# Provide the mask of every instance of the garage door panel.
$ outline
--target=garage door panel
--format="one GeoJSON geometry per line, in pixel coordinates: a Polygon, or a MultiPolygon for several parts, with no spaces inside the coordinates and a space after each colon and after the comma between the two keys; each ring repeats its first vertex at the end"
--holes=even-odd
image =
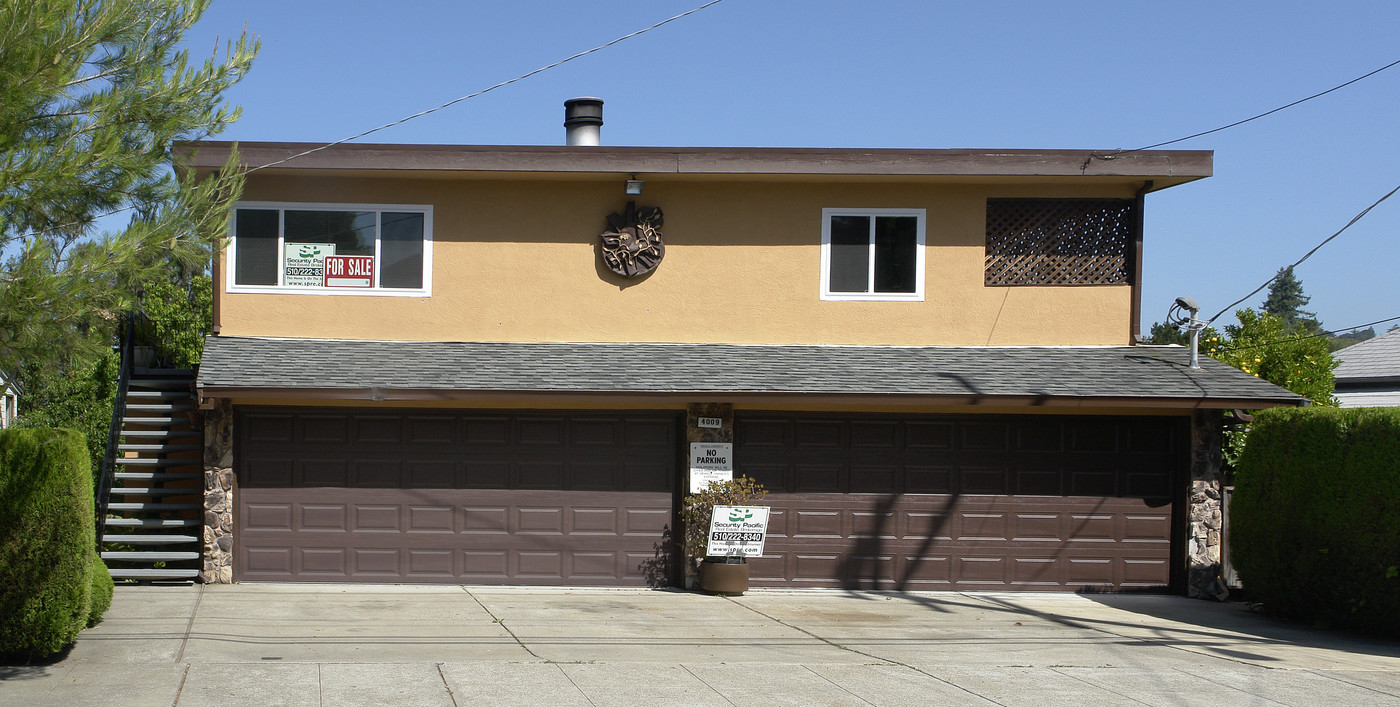
{"type": "Polygon", "coordinates": [[[242,580],[401,581],[545,584],[643,584],[667,575],[671,551],[662,538],[672,525],[672,498],[678,449],[674,416],[547,413],[369,413],[311,410],[294,413],[240,408],[236,430],[251,431],[268,414],[298,430],[289,442],[262,444],[240,431],[238,443],[239,477],[236,579],[242,580]],[[349,435],[338,456],[328,453],[334,445],[300,439],[310,429],[322,441],[333,421],[342,420],[349,435]],[[399,434],[401,444],[356,439],[358,433],[376,441],[399,434]],[[296,422],[303,415],[316,424],[296,422]]]}
{"type": "Polygon", "coordinates": [[[484,534],[506,534],[510,532],[509,520],[510,508],[504,505],[498,506],[467,506],[463,508],[464,526],[463,531],[467,533],[484,534]]]}
{"type": "Polygon", "coordinates": [[[350,485],[360,488],[374,488],[395,489],[401,487],[403,483],[400,477],[400,462],[395,459],[365,459],[351,462],[350,485]]]}
{"type": "Polygon", "coordinates": [[[453,564],[454,553],[448,549],[410,549],[406,551],[407,565],[405,576],[414,579],[424,580],[437,579],[449,580],[455,578],[457,574],[453,564]]]}
{"type": "Polygon", "coordinates": [[[331,415],[312,415],[302,416],[298,422],[301,426],[300,438],[307,443],[320,443],[343,444],[348,441],[348,416],[341,414],[331,415]]]}
{"type": "Polygon", "coordinates": [[[242,471],[243,486],[250,485],[260,487],[291,487],[294,482],[293,460],[285,458],[267,458],[255,456],[240,460],[242,471]]]}
{"type": "Polygon", "coordinates": [[[317,532],[321,531],[344,532],[348,529],[347,518],[347,510],[344,504],[300,504],[297,509],[298,522],[295,530],[317,532]]]}
{"type": "Polygon", "coordinates": [[[873,420],[864,417],[751,413],[736,418],[736,472],[759,477],[771,491],[764,502],[772,506],[766,558],[753,563],[754,586],[886,587],[908,589],[1075,589],[1083,587],[1162,587],[1171,579],[1173,509],[1171,489],[1186,463],[1187,426],[1179,419],[1153,418],[1008,417],[1003,419],[911,417],[873,420]],[[847,440],[838,448],[796,449],[797,430],[823,428],[827,439],[847,440]],[[882,442],[892,438],[901,445],[895,450],[878,449],[880,465],[852,442],[859,435],[882,442]],[[875,469],[887,470],[894,487],[874,493],[852,493],[855,489],[877,487],[875,469]],[[820,472],[815,480],[803,477],[811,468],[820,472]],[[811,463],[820,452],[822,464],[811,463]]]}
{"type": "Polygon", "coordinates": [[[456,441],[455,434],[457,426],[455,419],[449,416],[433,417],[422,416],[409,418],[407,429],[408,443],[415,445],[453,445],[456,441]]]}
{"type": "Polygon", "coordinates": [[[397,444],[403,441],[403,418],[398,415],[378,415],[360,414],[352,417],[351,426],[355,443],[359,445],[380,444],[397,444]]]}
{"type": "Polygon", "coordinates": [[[346,459],[304,458],[295,461],[296,472],[295,477],[297,486],[345,486],[349,485],[350,472],[346,459]]]}
{"type": "Polygon", "coordinates": [[[526,490],[560,490],[566,488],[565,479],[565,465],[563,461],[550,462],[529,461],[516,463],[512,470],[510,488],[526,490]]]}
{"type": "Polygon", "coordinates": [[[456,531],[455,524],[455,507],[448,505],[410,505],[405,508],[408,521],[404,531],[412,533],[452,533],[456,531]]]}
{"type": "Polygon", "coordinates": [[[404,485],[409,488],[434,489],[450,489],[459,486],[457,475],[456,465],[449,459],[441,460],[422,460],[408,461],[404,463],[404,485]]]}
{"type": "Polygon", "coordinates": [[[505,489],[510,487],[510,464],[508,460],[486,459],[467,459],[462,462],[464,472],[462,485],[466,488],[479,489],[505,489]]]}

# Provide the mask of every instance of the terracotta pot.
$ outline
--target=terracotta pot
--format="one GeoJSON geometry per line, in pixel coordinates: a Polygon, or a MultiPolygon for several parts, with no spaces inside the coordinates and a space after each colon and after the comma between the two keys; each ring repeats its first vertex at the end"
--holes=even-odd
{"type": "Polygon", "coordinates": [[[745,563],[737,564],[728,564],[723,561],[714,561],[706,560],[701,563],[701,586],[704,591],[714,594],[739,595],[746,591],[749,586],[749,565],[745,563]]]}

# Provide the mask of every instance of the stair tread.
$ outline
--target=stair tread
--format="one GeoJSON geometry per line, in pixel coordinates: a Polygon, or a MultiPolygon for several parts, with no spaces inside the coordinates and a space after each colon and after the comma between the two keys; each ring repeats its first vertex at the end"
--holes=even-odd
{"type": "Polygon", "coordinates": [[[128,389],[127,396],[128,400],[134,399],[145,400],[163,400],[188,399],[191,397],[189,391],[185,390],[163,390],[159,389],[147,390],[134,390],[128,389]]]}
{"type": "Polygon", "coordinates": [[[170,481],[196,479],[201,478],[204,474],[197,472],[115,472],[114,476],[117,480],[138,481],[170,481]]]}
{"type": "Polygon", "coordinates": [[[110,511],[159,511],[192,510],[199,509],[201,505],[193,503],[149,503],[127,502],[109,502],[107,506],[110,511]]]}
{"type": "Polygon", "coordinates": [[[118,449],[122,451],[188,451],[202,449],[202,445],[179,445],[157,444],[124,444],[119,444],[118,449]]]}
{"type": "Polygon", "coordinates": [[[158,489],[141,487],[114,487],[109,490],[114,495],[134,496],[178,496],[199,495],[203,493],[202,488],[162,488],[158,489]]]}
{"type": "Polygon", "coordinates": [[[125,406],[127,411],[148,412],[170,412],[192,410],[194,405],[190,404],[149,403],[129,403],[125,406]]]}
{"type": "Polygon", "coordinates": [[[121,560],[157,561],[170,561],[199,559],[200,555],[199,551],[104,551],[100,553],[102,559],[121,560]]]}
{"type": "Polygon", "coordinates": [[[199,574],[199,570],[195,569],[134,569],[118,568],[109,570],[110,575],[115,579],[173,579],[196,578],[199,574]]]}
{"type": "Polygon", "coordinates": [[[162,439],[195,438],[202,436],[201,431],[187,430],[128,430],[124,429],[120,433],[121,436],[130,438],[153,439],[162,439]]]}
{"type": "Polygon", "coordinates": [[[116,464],[128,466],[147,466],[162,467],[192,465],[199,465],[203,462],[200,458],[177,459],[160,459],[129,457],[119,457],[114,460],[116,464]]]}
{"type": "Polygon", "coordinates": [[[169,528],[198,526],[202,524],[202,520],[190,518],[163,519],[159,518],[106,518],[105,525],[111,527],[169,528]]]}
{"type": "Polygon", "coordinates": [[[123,543],[137,545],[182,544],[199,542],[201,538],[191,535],[175,535],[143,534],[131,533],[133,534],[103,534],[102,543],[123,543]]]}

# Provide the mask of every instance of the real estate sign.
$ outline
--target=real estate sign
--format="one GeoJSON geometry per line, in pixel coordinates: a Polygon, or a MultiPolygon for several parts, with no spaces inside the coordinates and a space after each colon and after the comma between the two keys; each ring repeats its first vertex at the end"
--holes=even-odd
{"type": "Polygon", "coordinates": [[[359,256],[353,255],[341,256],[331,255],[324,258],[324,286],[329,287],[351,287],[368,288],[373,287],[374,276],[373,272],[374,256],[359,256]]]}
{"type": "Polygon", "coordinates": [[[756,557],[762,556],[768,523],[770,507],[762,506],[714,506],[706,552],[706,556],[723,557],[733,556],[756,557]]]}
{"type": "Polygon", "coordinates": [[[285,243],[284,274],[283,285],[295,287],[322,287],[324,279],[324,262],[327,256],[334,256],[336,248],[335,244],[303,243],[285,243]]]}

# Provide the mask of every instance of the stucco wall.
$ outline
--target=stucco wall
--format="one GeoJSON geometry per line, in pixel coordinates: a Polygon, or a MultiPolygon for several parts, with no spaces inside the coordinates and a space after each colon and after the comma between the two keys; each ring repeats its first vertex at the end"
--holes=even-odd
{"type": "Polygon", "coordinates": [[[984,287],[984,204],[987,197],[1132,197],[1130,186],[967,184],[897,182],[863,183],[685,180],[650,177],[637,205],[662,207],[667,256],[654,273],[640,281],[625,281],[603,268],[596,244],[608,213],[625,209],[621,178],[588,177],[569,181],[299,177],[261,175],[250,180],[243,197],[249,201],[431,204],[434,208],[432,295],[428,298],[219,293],[222,335],[406,340],[791,343],[836,343],[870,345],[1117,345],[1128,344],[1132,293],[1129,286],[1033,287],[984,287]],[[927,210],[926,290],[923,302],[837,302],[820,300],[820,245],[823,207],[853,208],[921,208],[927,210]]]}

